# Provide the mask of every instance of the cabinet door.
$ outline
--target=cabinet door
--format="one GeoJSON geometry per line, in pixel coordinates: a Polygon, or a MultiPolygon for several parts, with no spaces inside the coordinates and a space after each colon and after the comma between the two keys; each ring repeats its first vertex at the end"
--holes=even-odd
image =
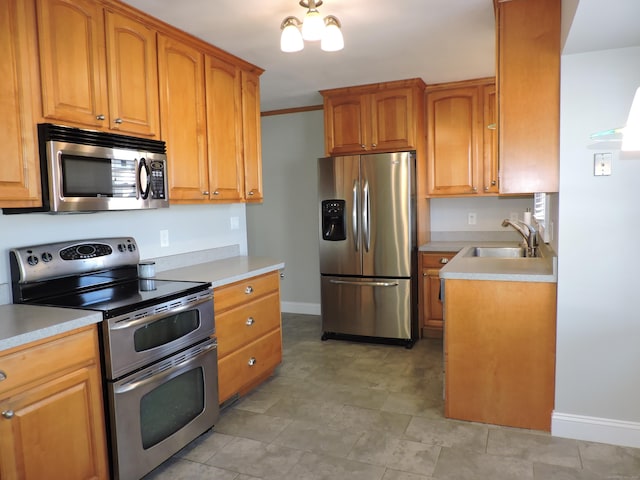
{"type": "Polygon", "coordinates": [[[263,200],[262,181],[261,136],[260,100],[259,85],[259,76],[252,73],[243,71],[241,75],[242,77],[242,116],[243,144],[245,191],[245,199],[249,202],[259,202],[263,200]]]}
{"type": "Polygon", "coordinates": [[[110,119],[109,128],[121,132],[155,137],[159,137],[159,112],[156,39],[155,32],[134,20],[108,11],[105,12],[106,48],[108,72],[108,90],[110,119]]]}
{"type": "Polygon", "coordinates": [[[446,195],[475,194],[478,190],[477,186],[479,166],[480,144],[479,132],[482,114],[479,110],[479,90],[476,86],[430,91],[427,96],[427,141],[428,193],[432,195],[446,195]]]}
{"type": "Polygon", "coordinates": [[[191,203],[208,200],[209,193],[205,130],[204,62],[202,53],[193,47],[163,35],[158,35],[158,65],[159,73],[161,124],[162,138],[167,144],[167,151],[169,175],[170,201],[178,203],[187,199],[191,203]]]}
{"type": "Polygon", "coordinates": [[[405,88],[378,92],[371,96],[371,120],[372,124],[370,149],[383,151],[409,149],[415,148],[415,118],[413,97],[411,88],[405,88]]]}
{"type": "Polygon", "coordinates": [[[333,155],[363,153],[368,147],[370,140],[370,99],[369,95],[355,94],[345,94],[326,97],[324,106],[325,116],[325,147],[328,154],[333,155]]]}
{"type": "Polygon", "coordinates": [[[210,196],[210,200],[231,201],[242,201],[243,195],[244,175],[242,153],[242,141],[241,78],[239,69],[232,64],[210,56],[205,56],[206,82],[207,132],[210,196]]]}
{"type": "Polygon", "coordinates": [[[0,115],[2,119],[3,142],[0,157],[0,207],[37,206],[40,202],[39,164],[36,150],[37,140],[32,113],[31,97],[36,96],[33,92],[34,80],[31,75],[31,60],[35,58],[35,47],[30,40],[36,38],[35,29],[35,13],[31,4],[22,0],[9,0],[0,3],[0,76],[0,115]]]}
{"type": "Polygon", "coordinates": [[[38,14],[38,31],[43,114],[45,118],[98,127],[105,125],[108,114],[106,107],[106,78],[105,69],[103,12],[100,4],[90,0],[37,0],[38,14]]]}
{"type": "Polygon", "coordinates": [[[108,478],[104,423],[102,415],[102,394],[98,371],[94,366],[80,369],[9,398],[0,399],[0,409],[3,413],[0,423],[0,478],[20,478],[25,480],[51,478],[52,471],[71,479],[89,479],[108,478]],[[12,417],[7,418],[7,412],[11,412],[12,417]]]}
{"type": "Polygon", "coordinates": [[[495,84],[483,86],[483,134],[484,138],[483,145],[483,193],[499,193],[498,171],[497,138],[497,106],[496,89],[495,84]]]}
{"type": "Polygon", "coordinates": [[[519,1],[497,2],[497,40],[498,50],[497,65],[499,120],[500,192],[508,193],[557,192],[559,179],[560,37],[560,2],[556,0],[519,1]]]}

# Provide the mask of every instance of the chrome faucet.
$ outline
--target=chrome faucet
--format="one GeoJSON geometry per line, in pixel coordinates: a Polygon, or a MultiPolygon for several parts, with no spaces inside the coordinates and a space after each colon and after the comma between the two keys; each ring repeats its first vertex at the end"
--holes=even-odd
{"type": "Polygon", "coordinates": [[[536,250],[538,245],[537,232],[534,227],[526,223],[517,220],[513,221],[509,219],[505,219],[502,223],[503,227],[511,226],[522,236],[525,243],[527,247],[527,257],[536,257],[536,250]]]}

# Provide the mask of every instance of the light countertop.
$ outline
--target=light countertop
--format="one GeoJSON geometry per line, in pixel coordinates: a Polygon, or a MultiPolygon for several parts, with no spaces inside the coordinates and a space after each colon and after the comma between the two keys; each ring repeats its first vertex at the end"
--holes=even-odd
{"type": "Polygon", "coordinates": [[[76,329],[102,321],[102,313],[93,311],[19,304],[0,305],[0,352],[14,347],[76,329]]]}
{"type": "Polygon", "coordinates": [[[470,249],[476,246],[488,246],[499,247],[518,246],[519,242],[485,241],[443,241],[433,242],[420,246],[419,251],[424,252],[459,252],[440,271],[440,278],[449,279],[486,280],[528,282],[557,282],[557,255],[547,244],[543,244],[538,247],[542,256],[541,258],[518,258],[470,257],[466,255],[470,249]]]}
{"type": "Polygon", "coordinates": [[[179,280],[200,281],[211,282],[214,288],[263,274],[278,270],[282,270],[285,266],[283,262],[279,262],[267,257],[238,256],[224,259],[201,263],[194,265],[162,271],[156,274],[156,278],[161,279],[179,280]]]}
{"type": "MultiPolygon", "coordinates": [[[[0,305],[0,352],[5,350],[92,324],[96,324],[102,322],[102,316],[101,312],[85,310],[18,304],[0,305]]],[[[204,262],[193,265],[161,271],[156,274],[156,278],[161,279],[211,282],[214,288],[262,274],[283,269],[285,264],[266,257],[234,256],[232,257],[204,262]]]]}

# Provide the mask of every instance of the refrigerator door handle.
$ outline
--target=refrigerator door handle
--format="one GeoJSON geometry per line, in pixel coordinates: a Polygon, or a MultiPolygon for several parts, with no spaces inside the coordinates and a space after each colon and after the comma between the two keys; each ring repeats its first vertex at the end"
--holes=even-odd
{"type": "Polygon", "coordinates": [[[370,196],[369,185],[368,180],[365,180],[363,187],[363,193],[364,197],[363,202],[363,215],[363,231],[365,247],[366,252],[369,252],[370,246],[370,196]]]}
{"type": "Polygon", "coordinates": [[[358,181],[354,179],[353,190],[353,196],[352,219],[352,228],[353,232],[354,248],[356,252],[359,251],[359,230],[358,207],[358,181]]]}
{"type": "Polygon", "coordinates": [[[333,284],[348,285],[361,286],[384,287],[395,287],[399,285],[399,282],[395,281],[358,281],[338,280],[332,279],[328,281],[333,284]]]}

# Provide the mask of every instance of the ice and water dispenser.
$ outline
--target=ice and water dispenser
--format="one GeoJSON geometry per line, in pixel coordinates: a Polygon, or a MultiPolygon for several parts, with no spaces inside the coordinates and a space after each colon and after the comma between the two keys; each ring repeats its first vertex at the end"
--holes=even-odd
{"type": "Polygon", "coordinates": [[[322,209],[322,236],[323,240],[332,241],[337,241],[346,240],[345,200],[332,199],[322,201],[321,205],[322,209]]]}

